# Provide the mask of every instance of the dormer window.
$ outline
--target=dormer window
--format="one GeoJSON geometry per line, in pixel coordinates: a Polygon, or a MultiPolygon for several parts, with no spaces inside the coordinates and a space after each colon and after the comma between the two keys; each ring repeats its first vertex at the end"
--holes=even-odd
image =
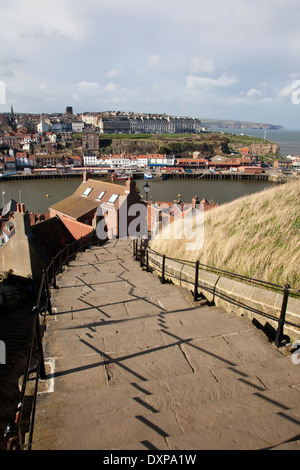
{"type": "Polygon", "coordinates": [[[103,197],[106,192],[107,191],[102,191],[96,199],[98,201],[100,201],[103,197]]]}
{"type": "Polygon", "coordinates": [[[90,187],[86,188],[82,195],[82,196],[87,197],[91,192],[93,188],[88,188],[90,187]]]}
{"type": "Polygon", "coordinates": [[[110,203],[115,203],[119,196],[118,194],[112,194],[108,201],[110,203]]]}

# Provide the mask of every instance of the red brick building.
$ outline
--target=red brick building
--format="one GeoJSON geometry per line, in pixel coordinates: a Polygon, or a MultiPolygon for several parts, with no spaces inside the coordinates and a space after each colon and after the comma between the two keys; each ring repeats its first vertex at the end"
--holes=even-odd
{"type": "Polygon", "coordinates": [[[82,147],[83,151],[90,150],[99,150],[100,146],[99,138],[99,134],[92,129],[87,129],[82,132],[82,147]]]}

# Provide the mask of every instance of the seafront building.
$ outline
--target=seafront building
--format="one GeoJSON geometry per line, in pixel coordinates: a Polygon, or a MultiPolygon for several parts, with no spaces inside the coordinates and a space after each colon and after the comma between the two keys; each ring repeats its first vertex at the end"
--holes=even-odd
{"type": "Polygon", "coordinates": [[[153,114],[141,114],[114,112],[108,113],[84,113],[80,116],[83,122],[94,127],[99,129],[100,134],[125,133],[125,134],[134,133],[166,134],[171,133],[200,133],[203,127],[200,120],[193,117],[177,117],[165,115],[153,114]]]}
{"type": "Polygon", "coordinates": [[[129,155],[125,154],[117,155],[112,155],[101,157],[94,154],[87,154],[83,156],[83,165],[86,167],[97,167],[117,169],[135,169],[157,167],[164,167],[175,168],[177,160],[174,155],[149,154],[145,155],[129,155]]]}

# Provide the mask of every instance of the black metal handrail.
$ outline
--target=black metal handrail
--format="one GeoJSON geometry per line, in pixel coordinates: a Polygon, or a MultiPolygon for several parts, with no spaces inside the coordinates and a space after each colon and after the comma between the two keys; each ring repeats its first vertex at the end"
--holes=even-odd
{"type": "MultiPolygon", "coordinates": [[[[145,264],[147,271],[149,271],[149,253],[152,253],[162,258],[161,269],[161,283],[165,283],[166,279],[166,273],[165,264],[166,260],[174,261],[186,265],[195,267],[195,277],[193,281],[184,280],[184,282],[191,284],[193,287],[193,298],[195,302],[198,298],[199,278],[199,268],[202,267],[212,272],[216,272],[232,278],[236,278],[247,281],[249,283],[259,284],[264,287],[279,291],[283,296],[279,319],[242,304],[237,303],[240,307],[242,306],[260,315],[271,318],[273,320],[278,322],[278,324],[275,336],[275,343],[276,347],[280,347],[285,336],[284,333],[284,324],[298,328],[298,325],[292,323],[286,320],[286,316],[288,300],[290,293],[292,293],[296,296],[300,295],[300,290],[294,289],[288,284],[282,286],[272,283],[254,278],[249,277],[217,268],[200,263],[200,260],[195,261],[185,260],[169,257],[147,247],[143,251],[142,246],[143,243],[140,239],[140,249],[138,246],[138,239],[135,239],[133,245],[133,254],[136,260],[140,260],[141,267],[145,264]]],[[[168,278],[180,280],[177,276],[167,273],[168,278]]],[[[213,294],[218,295],[215,289],[213,294]]]]}
{"type": "Polygon", "coordinates": [[[43,271],[33,312],[33,320],[25,370],[21,387],[19,401],[14,422],[8,425],[5,432],[5,440],[8,450],[12,449],[11,444],[12,439],[15,443],[15,448],[22,450],[31,450],[34,425],[39,380],[46,380],[46,373],[42,341],[46,326],[46,314],[52,314],[51,296],[50,287],[57,289],[57,274],[63,272],[63,265],[69,266],[70,259],[75,259],[78,252],[80,252],[95,245],[99,246],[105,241],[100,241],[94,230],[89,237],[85,237],[68,244],[54,256],[47,267],[43,271]],[[22,418],[26,397],[26,387],[32,373],[35,373],[35,384],[31,409],[31,413],[29,421],[28,438],[25,444],[22,432],[22,418]],[[36,361],[35,365],[31,367],[32,361],[36,361]]]}

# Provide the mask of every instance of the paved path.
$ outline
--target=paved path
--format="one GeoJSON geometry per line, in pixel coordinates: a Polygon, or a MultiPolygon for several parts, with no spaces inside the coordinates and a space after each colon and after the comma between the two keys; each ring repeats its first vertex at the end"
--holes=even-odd
{"type": "Polygon", "coordinates": [[[268,343],[263,333],[255,328],[245,317],[238,317],[223,310],[193,302],[191,294],[185,289],[168,284],[161,285],[156,275],[145,272],[133,258],[131,244],[126,240],[108,242],[103,248],[95,248],[79,255],[58,279],[59,289],[53,292],[52,302],[57,314],[49,318],[44,341],[48,372],[55,376],[44,383],[49,392],[39,394],[38,399],[33,450],[59,449],[121,450],[262,449],[269,448],[300,449],[300,366],[293,365],[291,358],[268,343]]]}

